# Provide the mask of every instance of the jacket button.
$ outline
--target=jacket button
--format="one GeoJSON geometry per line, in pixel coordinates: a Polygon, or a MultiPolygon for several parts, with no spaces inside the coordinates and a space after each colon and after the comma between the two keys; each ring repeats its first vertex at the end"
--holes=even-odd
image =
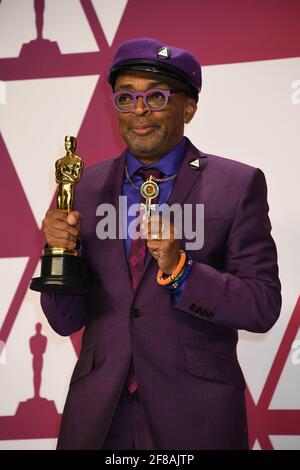
{"type": "Polygon", "coordinates": [[[131,307],[130,313],[131,317],[136,318],[140,317],[141,313],[139,309],[135,307],[133,307],[132,309],[131,307]]]}

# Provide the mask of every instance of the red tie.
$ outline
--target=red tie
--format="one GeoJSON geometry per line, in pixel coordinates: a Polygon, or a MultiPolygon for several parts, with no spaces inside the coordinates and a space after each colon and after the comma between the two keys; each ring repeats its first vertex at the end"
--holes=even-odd
{"type": "MultiPolygon", "coordinates": [[[[143,270],[146,250],[146,239],[138,237],[132,240],[129,251],[128,261],[131,279],[131,284],[134,291],[137,286],[141,276],[143,270]]],[[[131,360],[129,371],[127,376],[126,381],[127,388],[130,393],[134,393],[138,389],[134,368],[133,360],[131,360]]],[[[142,177],[145,182],[151,175],[155,178],[159,178],[163,175],[160,170],[156,168],[146,169],[142,168],[135,173],[142,177]]],[[[151,202],[155,204],[158,202],[158,195],[155,199],[154,197],[151,202]]],[[[146,202],[145,198],[141,195],[141,200],[140,202],[145,204],[146,202]]],[[[139,231],[139,224],[137,227],[137,231],[139,231]]]]}

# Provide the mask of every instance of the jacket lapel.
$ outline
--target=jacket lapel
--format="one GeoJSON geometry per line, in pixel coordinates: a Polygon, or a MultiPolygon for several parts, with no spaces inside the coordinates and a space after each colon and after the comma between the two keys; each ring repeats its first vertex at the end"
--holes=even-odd
{"type": "Polygon", "coordinates": [[[123,184],[125,169],[126,155],[125,151],[121,156],[114,159],[111,171],[110,182],[107,189],[111,192],[109,198],[111,202],[116,209],[116,238],[113,242],[112,249],[116,249],[119,254],[120,263],[118,267],[118,277],[123,284],[128,284],[128,292],[132,291],[128,264],[124,243],[125,245],[125,240],[119,237],[121,230],[120,223],[122,223],[122,218],[126,214],[121,214],[119,196],[123,195],[122,194],[123,184]]]}
{"type": "Polygon", "coordinates": [[[188,145],[186,155],[181,166],[172,192],[168,201],[168,204],[171,205],[174,203],[178,203],[182,205],[198,179],[202,176],[202,172],[207,163],[206,159],[206,155],[201,152],[188,140],[188,145]],[[199,166],[197,166],[197,163],[193,166],[189,163],[192,162],[198,162],[199,166]]]}

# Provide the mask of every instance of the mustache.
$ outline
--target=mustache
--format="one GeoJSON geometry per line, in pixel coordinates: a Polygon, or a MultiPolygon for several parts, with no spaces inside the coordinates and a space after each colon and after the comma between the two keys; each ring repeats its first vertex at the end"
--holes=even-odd
{"type": "Polygon", "coordinates": [[[132,120],[128,122],[127,125],[129,128],[142,127],[159,127],[157,123],[158,122],[153,122],[146,120],[132,120]]]}

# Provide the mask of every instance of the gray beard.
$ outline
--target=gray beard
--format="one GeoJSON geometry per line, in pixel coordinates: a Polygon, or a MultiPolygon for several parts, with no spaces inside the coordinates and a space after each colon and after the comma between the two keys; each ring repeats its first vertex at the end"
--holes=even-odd
{"type": "Polygon", "coordinates": [[[159,134],[156,138],[154,143],[152,144],[153,145],[140,142],[138,142],[138,138],[136,139],[130,139],[128,138],[128,134],[126,133],[125,135],[127,144],[129,148],[129,149],[134,156],[143,156],[155,154],[159,153],[159,151],[164,141],[164,136],[159,134]]]}

